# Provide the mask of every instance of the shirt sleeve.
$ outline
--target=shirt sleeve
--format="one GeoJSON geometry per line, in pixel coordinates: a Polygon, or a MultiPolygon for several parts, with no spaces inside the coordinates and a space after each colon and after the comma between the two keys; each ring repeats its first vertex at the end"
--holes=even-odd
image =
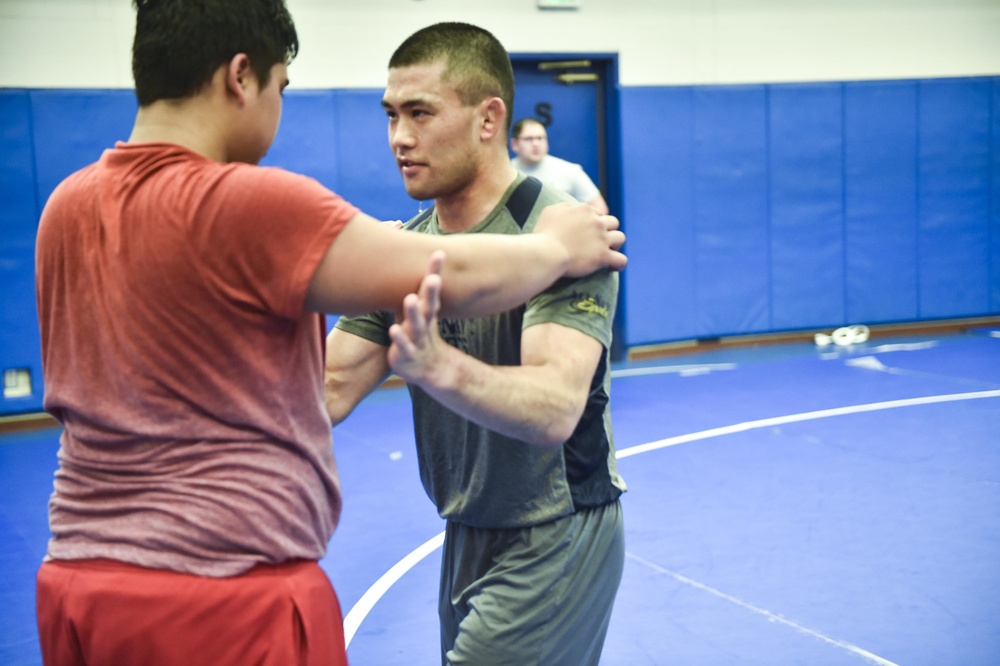
{"type": "Polygon", "coordinates": [[[368,314],[352,317],[341,317],[334,327],[386,347],[392,345],[388,333],[388,329],[394,321],[394,315],[383,311],[379,311],[368,314]]]}
{"type": "Polygon", "coordinates": [[[576,329],[594,338],[607,348],[611,345],[613,323],[617,300],[619,277],[616,272],[600,271],[584,278],[559,280],[548,289],[528,302],[521,329],[541,323],[555,323],[576,329]]]}
{"type": "Polygon", "coordinates": [[[234,165],[222,175],[212,194],[204,199],[200,218],[206,223],[199,241],[204,262],[214,268],[211,277],[213,288],[245,303],[247,308],[256,308],[288,318],[301,317],[308,286],[318,265],[345,225],[359,210],[313,179],[279,169],[242,165],[234,165]]]}
{"type": "Polygon", "coordinates": [[[583,169],[581,165],[573,164],[572,184],[572,193],[575,198],[581,202],[586,203],[593,201],[596,197],[600,195],[600,191],[588,175],[583,169]]]}

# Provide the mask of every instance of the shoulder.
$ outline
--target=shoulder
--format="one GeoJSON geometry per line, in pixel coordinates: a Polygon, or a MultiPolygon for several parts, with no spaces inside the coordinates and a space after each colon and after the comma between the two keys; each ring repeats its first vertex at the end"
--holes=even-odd
{"type": "Polygon", "coordinates": [[[218,183],[221,196],[232,210],[259,217],[276,216],[301,219],[332,216],[345,221],[357,213],[357,208],[314,178],[275,167],[263,167],[245,164],[229,164],[214,178],[206,179],[218,183]]]}
{"type": "Polygon", "coordinates": [[[40,239],[56,227],[61,227],[63,222],[74,218],[84,211],[96,211],[99,206],[101,188],[97,178],[98,166],[96,162],[71,174],[58,183],[45,201],[39,220],[38,233],[40,239]]]}
{"type": "Polygon", "coordinates": [[[582,170],[582,166],[578,164],[553,155],[546,155],[542,163],[544,165],[552,169],[569,170],[582,170]]]}
{"type": "Polygon", "coordinates": [[[232,163],[234,164],[220,165],[228,176],[242,183],[255,185],[267,189],[266,194],[273,194],[277,191],[281,191],[289,188],[297,194],[308,193],[319,194],[332,192],[318,181],[312,177],[289,171],[279,167],[250,165],[252,164],[232,163]]]}
{"type": "Polygon", "coordinates": [[[81,190],[87,191],[91,186],[97,176],[99,165],[99,161],[88,165],[72,173],[63,179],[54,189],[49,197],[49,201],[71,195],[76,191],[81,190]]]}
{"type": "Polygon", "coordinates": [[[434,219],[435,208],[432,204],[430,207],[420,212],[415,216],[406,221],[403,226],[403,230],[426,233],[429,233],[429,229],[434,219]]]}
{"type": "Polygon", "coordinates": [[[528,232],[532,231],[537,223],[544,209],[549,206],[561,203],[577,203],[579,202],[562,189],[553,186],[546,183],[542,183],[535,200],[532,206],[526,222],[523,227],[523,231],[528,232]]]}
{"type": "Polygon", "coordinates": [[[562,189],[555,187],[544,182],[537,200],[542,207],[558,203],[578,203],[578,201],[562,189]]]}
{"type": "Polygon", "coordinates": [[[556,323],[582,332],[597,340],[606,347],[610,347],[618,292],[618,274],[607,271],[600,271],[581,278],[562,278],[546,290],[530,300],[526,307],[523,320],[524,327],[545,323],[556,323]]]}

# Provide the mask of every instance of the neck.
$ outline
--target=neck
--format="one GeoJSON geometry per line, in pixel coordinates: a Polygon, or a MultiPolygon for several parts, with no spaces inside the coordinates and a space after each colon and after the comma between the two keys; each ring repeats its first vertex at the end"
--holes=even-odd
{"type": "Polygon", "coordinates": [[[132,143],[169,143],[181,146],[210,159],[221,162],[229,161],[226,146],[226,129],[229,124],[225,101],[220,95],[218,82],[213,80],[212,84],[190,98],[160,100],[139,109],[132,132],[128,141],[132,143]]]}
{"type": "Polygon", "coordinates": [[[474,181],[456,193],[436,198],[435,203],[439,226],[443,231],[456,232],[468,230],[483,221],[499,202],[507,189],[517,176],[517,171],[511,164],[508,156],[504,153],[480,166],[474,181]]]}

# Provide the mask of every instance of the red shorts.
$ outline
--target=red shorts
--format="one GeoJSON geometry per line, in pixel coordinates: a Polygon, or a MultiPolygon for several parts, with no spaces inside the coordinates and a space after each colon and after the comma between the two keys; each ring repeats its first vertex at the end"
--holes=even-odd
{"type": "Polygon", "coordinates": [[[211,578],[143,568],[110,560],[50,561],[42,564],[37,575],[37,613],[43,662],[50,665],[119,666],[129,664],[184,666],[195,664],[231,665],[347,665],[340,605],[331,584],[317,563],[300,561],[276,566],[259,566],[245,574],[230,578],[211,578]]]}

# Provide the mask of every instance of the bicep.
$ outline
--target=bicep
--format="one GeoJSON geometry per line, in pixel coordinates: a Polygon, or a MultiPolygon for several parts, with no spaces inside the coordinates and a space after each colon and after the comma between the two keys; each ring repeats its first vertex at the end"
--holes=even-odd
{"type": "Polygon", "coordinates": [[[393,310],[398,308],[406,295],[416,290],[425,271],[432,248],[430,240],[419,234],[410,234],[383,224],[363,213],[357,213],[344,227],[331,244],[316,269],[308,287],[305,304],[307,309],[328,313],[355,314],[378,310],[393,310]]]}
{"type": "Polygon", "coordinates": [[[565,390],[581,394],[585,397],[589,392],[591,382],[604,350],[603,345],[595,338],[577,329],[555,323],[539,323],[528,327],[522,332],[521,349],[521,366],[532,366],[543,369],[550,374],[550,378],[565,390]]]}
{"type": "Polygon", "coordinates": [[[332,420],[337,423],[344,419],[363,398],[380,385],[390,373],[387,357],[387,348],[360,336],[336,328],[328,335],[326,345],[325,400],[332,420]]]}

